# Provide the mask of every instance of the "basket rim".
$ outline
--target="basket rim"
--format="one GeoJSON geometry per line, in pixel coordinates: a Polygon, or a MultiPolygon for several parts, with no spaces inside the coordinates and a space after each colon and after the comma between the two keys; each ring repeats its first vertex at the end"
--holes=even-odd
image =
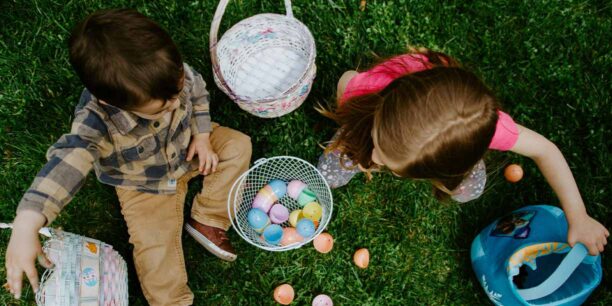
{"type": "MultiPolygon", "coordinates": [[[[251,98],[247,96],[235,94],[226,81],[222,82],[216,82],[218,87],[233,100],[250,101],[253,103],[261,103],[274,102],[287,96],[298,88],[306,80],[312,69],[312,67],[316,65],[315,61],[316,57],[316,46],[314,37],[308,27],[303,23],[299,19],[280,14],[272,13],[262,13],[251,16],[240,21],[233,25],[227,30],[223,34],[214,46],[209,47],[210,52],[217,52],[217,47],[226,35],[229,32],[236,27],[253,19],[270,16],[285,19],[295,24],[304,29],[307,37],[312,43],[309,49],[308,64],[308,68],[305,69],[299,79],[291,86],[281,94],[276,96],[272,96],[256,99],[251,98]]],[[[216,78],[222,77],[220,66],[222,65],[213,63],[213,73],[216,78]]],[[[218,53],[214,55],[218,57],[218,53]]]]}
{"type": "Polygon", "coordinates": [[[233,184],[229,191],[227,204],[228,208],[228,213],[233,229],[239,234],[243,240],[256,247],[269,251],[280,252],[300,248],[313,240],[325,230],[330,223],[333,212],[333,195],[329,186],[329,185],[317,168],[306,160],[292,156],[275,156],[268,158],[261,158],[255,161],[252,167],[239,176],[233,184]],[[236,205],[235,205],[238,195],[235,191],[237,186],[245,180],[249,173],[268,162],[276,159],[293,159],[305,163],[314,170],[321,178],[325,186],[330,198],[329,218],[327,218],[326,222],[320,224],[313,236],[299,243],[295,243],[285,246],[266,246],[254,243],[242,230],[237,224],[236,219],[232,216],[237,216],[236,205]]]}

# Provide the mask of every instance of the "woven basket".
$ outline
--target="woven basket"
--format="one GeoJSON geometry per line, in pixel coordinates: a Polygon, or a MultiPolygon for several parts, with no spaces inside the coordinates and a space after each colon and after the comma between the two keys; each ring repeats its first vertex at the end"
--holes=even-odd
{"type": "Polygon", "coordinates": [[[125,261],[111,246],[97,240],[62,231],[44,228],[41,232],[51,238],[45,242],[43,250],[54,266],[44,272],[41,278],[40,287],[36,294],[36,301],[38,306],[73,306],[86,305],[119,306],[128,305],[128,289],[127,266],[125,261]]]}
{"type": "MultiPolygon", "coordinates": [[[[237,179],[231,188],[228,199],[228,212],[234,228],[243,239],[255,246],[270,251],[285,251],[298,248],[310,242],[326,228],[331,218],[333,210],[333,199],[331,191],[327,183],[321,174],[313,165],[299,158],[288,156],[279,156],[266,159],[261,159],[255,162],[255,165],[237,179]],[[300,180],[307,184],[308,188],[314,192],[318,202],[323,210],[321,220],[313,236],[300,242],[284,246],[272,245],[263,240],[260,235],[248,224],[247,215],[252,206],[253,201],[258,191],[273,179],[278,179],[288,182],[292,180],[300,180]]],[[[287,195],[277,201],[291,211],[295,209],[300,209],[299,203],[287,195]]],[[[290,226],[287,221],[280,225],[285,228],[290,226]]]]}
{"type": "Polygon", "coordinates": [[[311,88],[316,72],[315,58],[316,52],[313,36],[305,25],[293,17],[290,0],[285,0],[286,15],[272,14],[259,14],[243,20],[233,26],[217,41],[219,26],[229,0],[221,0],[215,13],[210,32],[210,48],[215,84],[244,110],[258,117],[267,118],[280,117],[298,108],[306,98],[311,88]]]}

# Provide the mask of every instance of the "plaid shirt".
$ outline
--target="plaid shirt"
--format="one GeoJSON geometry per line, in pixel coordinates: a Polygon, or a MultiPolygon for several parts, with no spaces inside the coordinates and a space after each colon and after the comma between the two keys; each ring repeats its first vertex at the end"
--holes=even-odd
{"type": "Polygon", "coordinates": [[[185,160],[188,147],[192,135],[211,132],[212,126],[209,110],[209,96],[201,75],[185,64],[185,85],[179,95],[180,107],[173,112],[171,120],[145,120],[129,112],[107,104],[102,104],[86,90],[82,94],[80,102],[76,110],[70,133],[63,135],[47,152],[47,163],[38,174],[20,202],[18,210],[28,209],[40,212],[47,218],[47,224],[51,223],[82,186],[88,174],[93,167],[99,181],[106,184],[132,190],[161,194],[171,194],[176,192],[176,180],[189,171],[196,168],[195,161],[189,162],[185,160]]]}

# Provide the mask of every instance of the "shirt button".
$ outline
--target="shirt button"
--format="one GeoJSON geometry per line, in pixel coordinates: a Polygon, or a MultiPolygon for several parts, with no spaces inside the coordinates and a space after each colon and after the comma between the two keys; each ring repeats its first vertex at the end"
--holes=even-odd
{"type": "Polygon", "coordinates": [[[157,121],[153,123],[153,126],[156,128],[158,128],[160,125],[161,124],[157,121]]]}

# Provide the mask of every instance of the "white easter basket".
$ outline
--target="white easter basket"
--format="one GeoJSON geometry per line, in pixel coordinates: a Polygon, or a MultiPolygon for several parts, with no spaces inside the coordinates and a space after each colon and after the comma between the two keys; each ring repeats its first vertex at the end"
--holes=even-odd
{"type": "Polygon", "coordinates": [[[210,50],[215,84],[244,110],[258,117],[267,118],[279,117],[291,112],[301,105],[310,91],[316,72],[315,58],[316,52],[314,39],[307,27],[293,16],[290,0],[285,0],[286,15],[274,14],[259,14],[243,20],[233,26],[217,41],[219,26],[229,0],[221,0],[216,10],[210,30],[210,50]]]}
{"type": "MultiPolygon", "coordinates": [[[[128,305],[128,275],[126,262],[111,246],[100,241],[71,233],[49,228],[42,228],[39,233],[50,238],[44,243],[43,250],[53,265],[42,274],[39,289],[35,295],[37,306],[121,306],[128,305]]],[[[10,228],[11,224],[0,224],[0,228],[10,228]]]]}
{"type": "MultiPolygon", "coordinates": [[[[256,161],[254,166],[240,176],[234,183],[230,191],[228,199],[228,211],[233,227],[244,240],[255,246],[268,251],[285,251],[298,248],[308,243],[325,230],[330,221],[333,210],[333,199],[331,191],[326,181],[319,171],[311,164],[301,159],[290,156],[280,156],[269,158],[263,158],[256,161]],[[264,187],[271,179],[278,179],[288,182],[292,180],[301,180],[315,193],[317,200],[323,210],[320,222],[313,236],[298,243],[294,243],[286,246],[280,246],[267,243],[248,223],[247,214],[252,207],[253,200],[260,189],[264,187]]],[[[290,210],[301,209],[297,201],[286,195],[278,201],[290,210]]],[[[280,225],[288,228],[290,223],[286,222],[280,225]]]]}

